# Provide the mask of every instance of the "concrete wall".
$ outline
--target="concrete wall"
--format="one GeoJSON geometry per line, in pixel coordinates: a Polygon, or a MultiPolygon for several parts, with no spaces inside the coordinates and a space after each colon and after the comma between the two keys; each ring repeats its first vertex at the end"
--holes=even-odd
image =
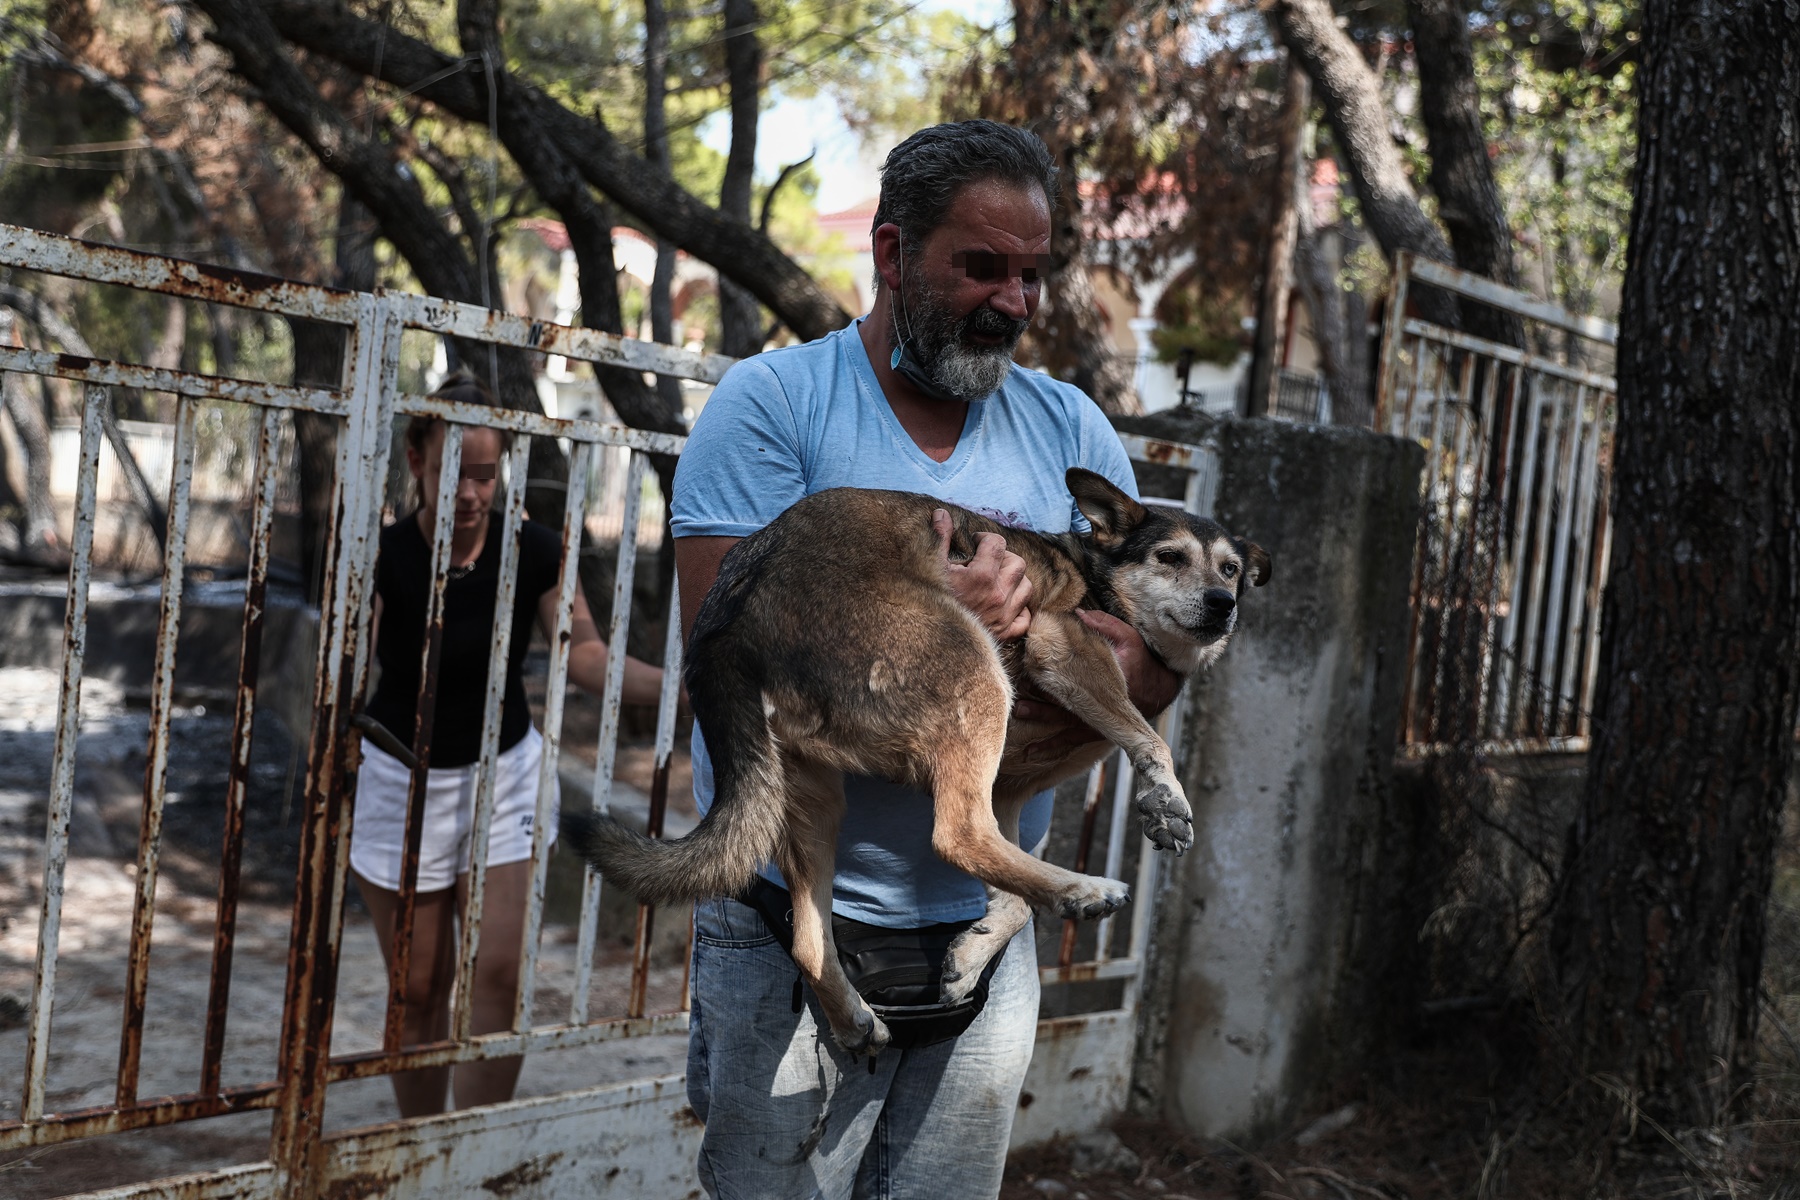
{"type": "Polygon", "coordinates": [[[1421,450],[1416,444],[1347,428],[1161,414],[1117,422],[1130,431],[1219,448],[1220,473],[1215,514],[1231,531],[1262,544],[1274,558],[1271,581],[1244,600],[1240,628],[1222,661],[1192,683],[1182,775],[1197,817],[1194,849],[1166,871],[1133,1083],[1135,1108],[1203,1135],[1250,1136],[1288,1120],[1356,1040],[1368,954],[1380,952],[1381,831],[1393,821],[1389,809],[1421,450]]]}

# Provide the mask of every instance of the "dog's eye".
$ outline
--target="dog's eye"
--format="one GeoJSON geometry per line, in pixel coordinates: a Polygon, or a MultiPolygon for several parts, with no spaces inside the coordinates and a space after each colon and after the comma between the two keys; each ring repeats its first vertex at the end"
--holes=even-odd
{"type": "Polygon", "coordinates": [[[1178,568],[1186,564],[1187,559],[1185,554],[1176,550],[1163,550],[1156,553],[1156,557],[1160,563],[1178,568]]]}
{"type": "Polygon", "coordinates": [[[1227,562],[1221,566],[1220,571],[1223,576],[1228,579],[1235,578],[1239,572],[1239,567],[1236,563],[1227,562]]]}

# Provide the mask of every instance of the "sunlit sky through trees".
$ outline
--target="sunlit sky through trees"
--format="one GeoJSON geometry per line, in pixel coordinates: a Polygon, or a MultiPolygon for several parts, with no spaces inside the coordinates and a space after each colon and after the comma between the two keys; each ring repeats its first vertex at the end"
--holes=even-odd
{"type": "MultiPolygon", "coordinates": [[[[784,165],[797,161],[816,149],[813,165],[821,181],[815,202],[819,212],[836,212],[876,195],[879,185],[877,167],[888,146],[867,146],[844,118],[835,99],[821,91],[805,98],[781,96],[763,112],[758,128],[757,175],[759,184],[772,181],[784,165]]],[[[1011,7],[1008,0],[924,0],[918,7],[924,13],[954,10],[977,25],[998,26],[1010,19],[1011,7]]],[[[699,135],[705,145],[723,155],[730,149],[730,114],[722,109],[702,124],[699,135]]]]}

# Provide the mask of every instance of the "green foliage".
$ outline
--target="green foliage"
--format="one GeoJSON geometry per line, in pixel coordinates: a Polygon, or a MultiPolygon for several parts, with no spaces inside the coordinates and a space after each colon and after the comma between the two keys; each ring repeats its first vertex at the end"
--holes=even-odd
{"type": "Polygon", "coordinates": [[[1158,304],[1156,314],[1160,324],[1151,334],[1157,360],[1164,363],[1175,363],[1184,351],[1190,351],[1196,361],[1228,366],[1236,362],[1243,348],[1241,314],[1244,308],[1243,300],[1203,287],[1195,275],[1190,274],[1185,280],[1171,287],[1158,304]]]}
{"type": "Polygon", "coordinates": [[[1238,338],[1221,336],[1207,330],[1191,326],[1162,326],[1152,330],[1151,337],[1157,362],[1173,365],[1185,351],[1191,351],[1194,361],[1229,366],[1236,362],[1242,350],[1238,338]]]}
{"type": "Polygon", "coordinates": [[[1549,6],[1561,36],[1579,38],[1581,60],[1568,64],[1564,55],[1539,52],[1546,35],[1543,21],[1529,23],[1501,16],[1477,45],[1477,70],[1488,118],[1488,136],[1497,149],[1495,171],[1514,228],[1536,277],[1523,281],[1577,313],[1616,313],[1629,222],[1636,141],[1632,84],[1636,44],[1635,5],[1554,0],[1549,6]]]}

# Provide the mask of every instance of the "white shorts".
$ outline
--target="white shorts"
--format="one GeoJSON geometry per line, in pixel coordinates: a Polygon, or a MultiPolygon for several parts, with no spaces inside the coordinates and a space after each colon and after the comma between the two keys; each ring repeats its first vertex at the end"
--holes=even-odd
{"type": "MultiPolygon", "coordinates": [[[[391,890],[399,890],[404,853],[406,813],[411,774],[405,765],[365,739],[356,790],[350,864],[366,881],[391,890]]],[[[477,767],[473,765],[428,770],[417,887],[421,893],[452,888],[459,874],[469,871],[477,767]]],[[[533,726],[522,740],[497,758],[494,805],[487,862],[491,867],[530,859],[543,738],[533,726]]],[[[550,778],[550,842],[555,842],[559,795],[555,773],[550,778]]]]}

